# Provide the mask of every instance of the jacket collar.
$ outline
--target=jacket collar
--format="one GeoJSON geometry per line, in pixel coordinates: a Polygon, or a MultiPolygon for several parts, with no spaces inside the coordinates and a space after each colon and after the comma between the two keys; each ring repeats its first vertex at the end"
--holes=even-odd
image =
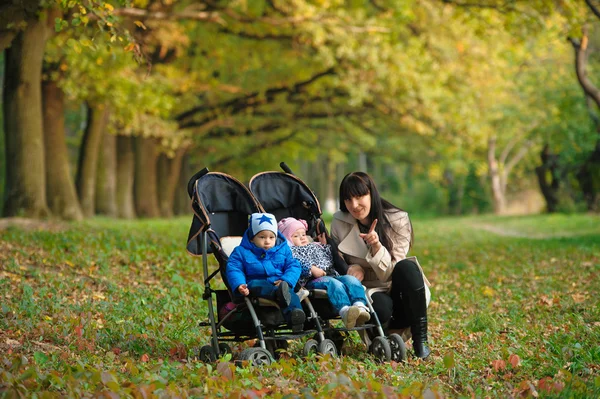
{"type": "Polygon", "coordinates": [[[342,253],[359,258],[364,259],[366,258],[368,252],[368,248],[364,241],[360,236],[358,221],[348,213],[340,211],[334,214],[334,218],[349,224],[350,231],[339,244],[338,248],[342,253]]]}

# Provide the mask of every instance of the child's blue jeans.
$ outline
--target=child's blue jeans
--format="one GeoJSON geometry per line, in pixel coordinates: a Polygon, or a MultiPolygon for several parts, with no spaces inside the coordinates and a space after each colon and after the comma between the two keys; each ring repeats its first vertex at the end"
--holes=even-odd
{"type": "Polygon", "coordinates": [[[336,276],[338,277],[325,276],[309,281],[306,285],[307,288],[312,289],[327,289],[329,300],[331,304],[338,313],[345,306],[351,306],[356,302],[361,302],[366,305],[365,291],[361,283],[356,277],[348,275],[336,276]]]}
{"type": "MultiPolygon", "coordinates": [[[[263,298],[277,301],[277,296],[278,286],[271,283],[266,280],[251,280],[246,284],[252,295],[263,298]]],[[[281,309],[281,310],[285,319],[289,324],[292,310],[297,309],[302,309],[300,301],[297,295],[293,290],[293,287],[289,287],[288,283],[282,280],[281,284],[287,284],[290,290],[291,298],[289,306],[281,309]]]]}

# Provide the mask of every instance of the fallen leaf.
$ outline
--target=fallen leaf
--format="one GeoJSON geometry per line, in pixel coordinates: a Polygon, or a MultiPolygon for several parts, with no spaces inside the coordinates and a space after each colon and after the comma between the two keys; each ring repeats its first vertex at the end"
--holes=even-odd
{"type": "Polygon", "coordinates": [[[492,361],[492,366],[494,370],[495,371],[504,370],[506,367],[506,362],[503,360],[500,359],[492,361]]]}
{"type": "Polygon", "coordinates": [[[219,362],[217,365],[217,372],[222,375],[225,379],[230,380],[234,379],[233,378],[233,371],[231,366],[233,366],[231,363],[227,362],[219,362]]]}
{"type": "Polygon", "coordinates": [[[149,360],[149,355],[147,354],[143,354],[140,359],[143,362],[148,362],[149,360]]]}
{"type": "Polygon", "coordinates": [[[584,302],[586,297],[584,294],[576,293],[571,295],[575,303],[580,303],[584,302]]]}
{"type": "Polygon", "coordinates": [[[515,354],[511,354],[508,360],[511,365],[513,368],[517,368],[520,364],[520,360],[519,356],[515,354]]]}

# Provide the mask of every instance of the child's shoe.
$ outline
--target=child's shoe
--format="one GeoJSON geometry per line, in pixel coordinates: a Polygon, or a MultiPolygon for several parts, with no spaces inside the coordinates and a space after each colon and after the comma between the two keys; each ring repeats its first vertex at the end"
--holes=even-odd
{"type": "Polygon", "coordinates": [[[301,302],[310,295],[309,291],[307,289],[303,288],[302,288],[296,292],[297,295],[300,301],[301,302]]]}
{"type": "Polygon", "coordinates": [[[294,309],[291,311],[290,318],[290,322],[292,330],[292,332],[300,332],[304,329],[305,315],[304,311],[301,309],[294,309]]]}
{"type": "Polygon", "coordinates": [[[279,285],[276,293],[277,299],[281,308],[285,308],[289,306],[291,301],[291,295],[290,290],[288,284],[284,281],[282,281],[279,285]]]}
{"type": "Polygon", "coordinates": [[[359,308],[359,314],[357,318],[356,323],[357,326],[361,326],[363,325],[370,320],[371,316],[371,315],[366,305],[360,302],[357,302],[353,305],[359,308]]]}
{"type": "Polygon", "coordinates": [[[340,315],[344,324],[347,329],[351,329],[355,327],[358,318],[360,313],[360,309],[356,306],[351,306],[344,309],[340,310],[340,315]]]}

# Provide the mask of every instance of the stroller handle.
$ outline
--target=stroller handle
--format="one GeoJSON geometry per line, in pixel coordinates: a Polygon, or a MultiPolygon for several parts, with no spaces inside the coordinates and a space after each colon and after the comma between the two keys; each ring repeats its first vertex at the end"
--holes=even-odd
{"type": "Polygon", "coordinates": [[[287,164],[285,162],[281,162],[280,165],[280,166],[284,172],[294,175],[294,174],[287,164]]]}
{"type": "Polygon", "coordinates": [[[194,185],[197,180],[208,173],[209,173],[209,169],[206,167],[201,170],[192,176],[188,182],[187,186],[187,190],[190,197],[190,199],[193,195],[194,185]]]}

